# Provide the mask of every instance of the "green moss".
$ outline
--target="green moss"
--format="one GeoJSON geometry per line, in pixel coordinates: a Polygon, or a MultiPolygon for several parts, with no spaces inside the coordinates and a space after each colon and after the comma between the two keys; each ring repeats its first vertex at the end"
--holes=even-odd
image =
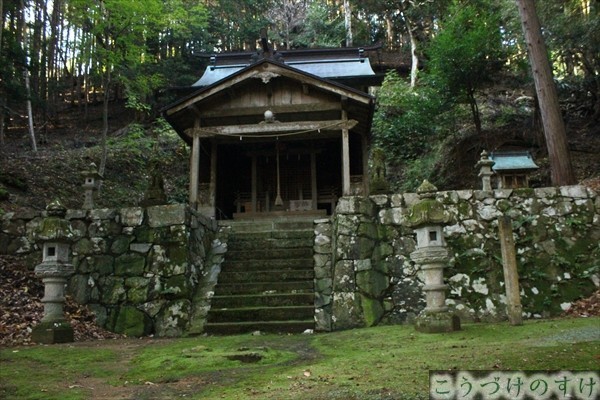
{"type": "Polygon", "coordinates": [[[143,312],[132,306],[124,306],[119,309],[113,330],[114,332],[121,333],[131,336],[138,337],[151,333],[152,323],[149,317],[143,312]]]}
{"type": "Polygon", "coordinates": [[[373,297],[379,297],[382,295],[389,285],[389,280],[387,276],[377,271],[373,270],[367,271],[361,271],[356,273],[356,283],[359,289],[364,293],[373,297]]]}
{"type": "Polygon", "coordinates": [[[127,254],[120,256],[115,259],[115,274],[122,276],[137,276],[141,275],[144,271],[145,265],[145,259],[143,256],[135,254],[127,254]]]}
{"type": "Polygon", "coordinates": [[[373,299],[367,296],[360,295],[363,314],[365,325],[368,327],[376,325],[380,321],[383,316],[385,312],[382,302],[376,299],[373,299]]]}

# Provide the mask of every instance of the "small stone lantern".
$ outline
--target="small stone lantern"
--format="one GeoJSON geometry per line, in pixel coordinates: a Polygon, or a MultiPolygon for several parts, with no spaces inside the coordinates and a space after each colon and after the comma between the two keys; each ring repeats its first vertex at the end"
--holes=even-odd
{"type": "Polygon", "coordinates": [[[32,335],[32,341],[47,344],[73,342],[73,327],[64,319],[63,307],[65,300],[64,295],[67,278],[74,273],[74,268],[69,262],[69,247],[74,235],[68,221],[64,219],[67,209],[57,200],[47,206],[47,217],[43,220],[37,233],[37,238],[43,242],[42,263],[35,267],[35,275],[41,278],[44,284],[44,296],[41,300],[44,305],[44,315],[40,323],[33,328],[32,335]]]}
{"type": "Polygon", "coordinates": [[[480,171],[478,175],[482,180],[482,191],[492,191],[491,180],[491,176],[495,173],[491,170],[496,161],[489,159],[488,154],[484,149],[481,154],[481,158],[475,166],[480,168],[480,171]]]}
{"type": "Polygon", "coordinates": [[[442,230],[444,225],[449,222],[449,216],[444,210],[443,205],[434,199],[437,188],[425,180],[417,190],[421,200],[412,206],[408,218],[408,224],[415,230],[417,238],[417,249],[409,255],[423,273],[425,284],[423,288],[426,298],[426,307],[416,319],[415,327],[419,331],[428,333],[447,332],[460,330],[460,320],[449,312],[445,302],[445,292],[448,286],[444,284],[443,270],[449,258],[447,249],[442,230]]]}
{"type": "Polygon", "coordinates": [[[94,208],[94,198],[93,200],[94,193],[97,189],[98,182],[97,181],[103,178],[98,172],[96,164],[92,162],[89,166],[87,170],[82,171],[81,173],[84,178],[84,183],[82,186],[85,190],[84,201],[82,209],[89,210],[94,208]]]}

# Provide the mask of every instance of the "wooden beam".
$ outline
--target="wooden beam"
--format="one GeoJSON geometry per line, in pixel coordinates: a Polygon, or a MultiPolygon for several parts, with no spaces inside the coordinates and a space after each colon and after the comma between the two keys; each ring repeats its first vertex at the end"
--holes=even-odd
{"type": "MultiPolygon", "coordinates": [[[[350,177],[350,162],[349,139],[349,129],[342,129],[342,181],[343,195],[347,196],[351,194],[350,177]]],[[[347,118],[347,114],[346,110],[342,110],[342,117],[345,121],[347,118]]]]}
{"type": "Polygon", "coordinates": [[[313,134],[317,134],[321,131],[336,131],[343,130],[348,131],[357,125],[358,121],[343,119],[341,120],[315,121],[282,122],[236,125],[218,126],[202,128],[194,128],[184,131],[188,136],[193,137],[197,136],[205,138],[219,136],[242,136],[246,135],[259,137],[270,134],[282,134],[298,132],[299,133],[303,132],[313,134]]]}
{"type": "Polygon", "coordinates": [[[252,107],[235,108],[227,109],[217,109],[210,111],[205,111],[202,115],[203,118],[215,118],[239,116],[260,115],[262,116],[267,109],[271,110],[277,117],[277,114],[322,111],[341,111],[341,106],[339,102],[311,102],[313,103],[279,105],[252,107]]]}
{"type": "MultiPolygon", "coordinates": [[[[189,202],[191,207],[196,209],[198,200],[199,171],[200,147],[200,136],[196,134],[193,135],[191,158],[190,161],[190,171],[189,194],[189,202]]],[[[199,119],[196,119],[195,124],[196,128],[194,129],[199,129],[200,125],[199,119]]]]}

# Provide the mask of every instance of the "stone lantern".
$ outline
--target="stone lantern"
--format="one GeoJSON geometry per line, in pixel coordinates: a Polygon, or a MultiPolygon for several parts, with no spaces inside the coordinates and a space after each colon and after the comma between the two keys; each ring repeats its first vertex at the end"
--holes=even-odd
{"type": "Polygon", "coordinates": [[[484,149],[481,154],[481,158],[475,166],[480,168],[480,171],[478,175],[482,180],[482,190],[487,191],[492,191],[491,180],[491,176],[495,173],[491,170],[496,161],[489,159],[488,154],[484,149]]]}
{"type": "Polygon", "coordinates": [[[73,330],[69,323],[64,319],[63,306],[65,301],[64,294],[68,277],[74,273],[74,268],[69,262],[69,247],[74,235],[68,221],[64,219],[67,210],[57,199],[47,206],[47,217],[43,220],[37,233],[37,238],[43,242],[42,263],[35,267],[35,275],[43,280],[44,286],[44,296],[41,300],[44,305],[44,315],[40,323],[33,328],[32,335],[32,341],[49,344],[73,342],[73,330]]]}
{"type": "Polygon", "coordinates": [[[430,333],[445,332],[460,330],[460,320],[449,312],[445,302],[445,292],[448,286],[444,284],[443,271],[449,258],[447,249],[443,234],[443,226],[449,222],[449,217],[441,203],[435,200],[436,187],[426,180],[417,190],[421,200],[413,205],[408,216],[408,225],[415,230],[417,239],[417,249],[409,256],[418,266],[423,275],[425,284],[423,288],[426,298],[426,307],[416,319],[415,327],[418,331],[430,333]]]}
{"type": "Polygon", "coordinates": [[[97,181],[103,178],[98,172],[96,164],[92,162],[89,166],[87,170],[82,171],[81,173],[84,178],[84,183],[82,186],[85,190],[84,201],[82,209],[89,210],[94,208],[94,201],[93,199],[94,193],[97,189],[98,182],[97,181]]]}

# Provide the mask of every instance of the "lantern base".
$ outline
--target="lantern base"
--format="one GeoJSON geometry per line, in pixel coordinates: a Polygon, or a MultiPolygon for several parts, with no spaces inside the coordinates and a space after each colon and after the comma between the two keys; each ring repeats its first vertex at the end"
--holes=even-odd
{"type": "Polygon", "coordinates": [[[420,332],[427,333],[438,333],[458,331],[461,330],[460,320],[458,316],[452,314],[447,312],[430,312],[424,311],[415,319],[415,329],[420,332]]]}
{"type": "Polygon", "coordinates": [[[74,336],[73,329],[69,323],[64,321],[58,321],[56,322],[42,322],[32,328],[32,341],[38,343],[46,344],[65,343],[74,342],[74,336]]]}

